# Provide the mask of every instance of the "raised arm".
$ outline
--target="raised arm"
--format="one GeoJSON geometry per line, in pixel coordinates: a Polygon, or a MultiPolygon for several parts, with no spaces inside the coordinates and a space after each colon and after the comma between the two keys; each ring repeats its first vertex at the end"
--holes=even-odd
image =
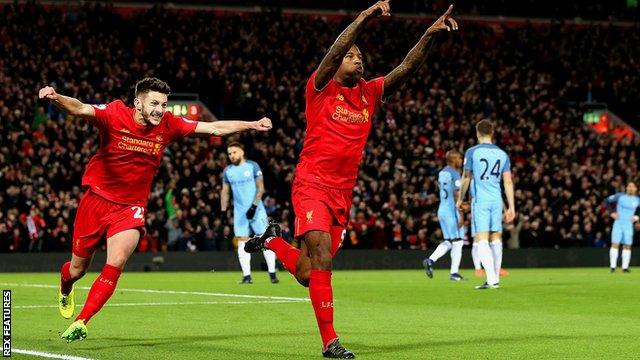
{"type": "Polygon", "coordinates": [[[458,30],[457,22],[451,17],[451,12],[454,5],[450,5],[446,13],[439,18],[430,26],[417,43],[409,52],[401,64],[393,70],[385,77],[384,84],[384,97],[387,97],[398,89],[417,72],[424,63],[431,47],[433,43],[431,39],[435,34],[441,31],[445,31],[458,30]]]}
{"type": "Polygon", "coordinates": [[[248,130],[267,131],[272,128],[272,121],[268,118],[265,117],[257,121],[239,121],[231,120],[208,122],[198,122],[195,131],[196,134],[203,134],[221,136],[228,135],[234,133],[248,130]]]}
{"type": "Polygon", "coordinates": [[[83,103],[77,99],[59,94],[55,90],[52,86],[47,86],[39,90],[39,99],[43,99],[48,100],[54,104],[59,109],[71,115],[91,119],[95,119],[95,109],[91,105],[83,103]]]}
{"type": "Polygon", "coordinates": [[[514,187],[512,177],[512,173],[509,171],[502,173],[503,179],[503,183],[505,190],[505,192],[507,199],[508,208],[505,213],[505,220],[508,224],[513,221],[515,217],[515,208],[514,191],[514,187]]]}
{"type": "Polygon", "coordinates": [[[385,16],[390,16],[390,9],[389,0],[384,1],[379,1],[368,9],[360,13],[358,17],[340,34],[323,59],[318,67],[314,81],[314,86],[316,90],[321,90],[327,85],[336,73],[349,49],[353,46],[358,35],[362,30],[367,21],[378,14],[385,16]]]}

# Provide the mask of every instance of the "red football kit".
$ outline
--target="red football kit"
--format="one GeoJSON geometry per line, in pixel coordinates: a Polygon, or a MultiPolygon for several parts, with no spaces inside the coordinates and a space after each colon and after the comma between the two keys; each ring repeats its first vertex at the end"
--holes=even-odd
{"type": "Polygon", "coordinates": [[[296,216],[295,223],[295,236],[300,236],[311,230],[325,231],[331,234],[334,256],[341,243],[342,235],[348,223],[352,199],[352,193],[368,136],[371,130],[373,116],[382,99],[384,78],[380,77],[369,81],[362,80],[352,88],[342,86],[332,79],[322,90],[316,90],[314,86],[315,71],[306,84],[306,115],[307,125],[304,145],[296,171],[292,189],[292,200],[296,216]]]}
{"type": "Polygon", "coordinates": [[[196,122],[165,112],[159,126],[146,126],[136,123],[134,119],[134,109],[127,107],[122,101],[118,100],[105,105],[93,105],[95,109],[95,119],[93,123],[98,127],[100,135],[100,147],[97,153],[90,159],[82,179],[82,185],[87,189],[79,204],[74,226],[73,245],[73,253],[82,257],[90,256],[102,240],[124,230],[137,229],[144,233],[144,221],[145,209],[153,179],[159,167],[165,147],[170,143],[193,133],[196,127],[196,122]]]}

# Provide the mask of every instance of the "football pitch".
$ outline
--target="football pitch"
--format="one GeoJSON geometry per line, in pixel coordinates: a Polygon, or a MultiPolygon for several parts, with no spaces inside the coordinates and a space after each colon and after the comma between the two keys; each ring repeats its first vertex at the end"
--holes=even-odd
{"type": "MultiPolygon", "coordinates": [[[[478,291],[472,287],[482,282],[475,278],[461,282],[449,282],[447,270],[437,270],[434,279],[428,279],[422,271],[335,271],[333,277],[335,305],[335,325],[344,345],[355,352],[358,359],[630,359],[640,357],[640,273],[612,274],[604,267],[572,269],[513,269],[510,276],[501,280],[501,289],[478,291]]],[[[254,285],[238,285],[239,272],[192,273],[129,273],[125,272],[111,301],[89,323],[87,340],[68,344],[59,338],[70,322],[59,315],[56,305],[58,273],[0,273],[0,288],[12,290],[12,331],[13,357],[19,359],[37,359],[28,351],[93,359],[321,359],[318,332],[306,289],[300,286],[285,272],[280,272],[281,284],[269,284],[266,273],[254,272],[254,285]]],[[[76,304],[82,304],[97,273],[90,273],[76,284],[76,304]]],[[[472,270],[464,270],[462,275],[472,276],[472,270]]]]}

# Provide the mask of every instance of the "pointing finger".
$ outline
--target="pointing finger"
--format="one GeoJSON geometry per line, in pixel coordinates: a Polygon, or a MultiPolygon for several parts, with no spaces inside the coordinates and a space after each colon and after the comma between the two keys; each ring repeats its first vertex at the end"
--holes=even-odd
{"type": "Polygon", "coordinates": [[[447,10],[444,15],[447,16],[449,16],[451,13],[453,8],[453,4],[452,6],[451,4],[447,10]]]}

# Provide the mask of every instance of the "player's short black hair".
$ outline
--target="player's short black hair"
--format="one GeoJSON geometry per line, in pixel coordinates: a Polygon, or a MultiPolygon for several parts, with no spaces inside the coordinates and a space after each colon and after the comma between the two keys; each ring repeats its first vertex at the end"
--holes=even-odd
{"type": "Polygon", "coordinates": [[[494,130],[494,126],[493,122],[487,119],[483,119],[476,124],[476,130],[479,135],[484,136],[489,136],[493,135],[494,130]]]}
{"type": "Polygon", "coordinates": [[[446,152],[445,156],[447,163],[450,163],[456,155],[457,156],[462,157],[462,153],[455,149],[453,149],[446,152]]]}
{"type": "Polygon", "coordinates": [[[136,83],[135,88],[135,96],[138,97],[139,95],[153,91],[159,92],[168,95],[172,92],[171,91],[169,85],[165,82],[157,78],[153,77],[146,77],[136,83]]]}
{"type": "Polygon", "coordinates": [[[231,142],[227,145],[227,149],[232,147],[236,147],[242,149],[244,152],[244,148],[243,146],[240,142],[234,141],[232,142],[231,142]]]}

